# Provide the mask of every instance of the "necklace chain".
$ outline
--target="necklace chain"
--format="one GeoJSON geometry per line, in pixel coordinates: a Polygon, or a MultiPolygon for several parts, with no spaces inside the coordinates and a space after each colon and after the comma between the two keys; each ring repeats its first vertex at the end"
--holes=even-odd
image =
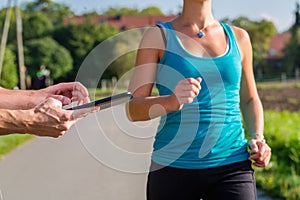
{"type": "Polygon", "coordinates": [[[199,31],[197,34],[198,37],[201,38],[205,37],[207,35],[204,33],[204,29],[205,29],[210,26],[214,24],[216,21],[214,20],[208,24],[201,29],[199,31]]]}

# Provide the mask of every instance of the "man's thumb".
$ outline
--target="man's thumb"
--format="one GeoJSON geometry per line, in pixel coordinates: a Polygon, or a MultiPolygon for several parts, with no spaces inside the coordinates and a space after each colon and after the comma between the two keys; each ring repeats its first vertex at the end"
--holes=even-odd
{"type": "Polygon", "coordinates": [[[71,99],[65,96],[61,95],[52,95],[51,97],[56,99],[60,101],[61,101],[61,102],[63,106],[66,105],[70,104],[71,103],[71,99]]]}

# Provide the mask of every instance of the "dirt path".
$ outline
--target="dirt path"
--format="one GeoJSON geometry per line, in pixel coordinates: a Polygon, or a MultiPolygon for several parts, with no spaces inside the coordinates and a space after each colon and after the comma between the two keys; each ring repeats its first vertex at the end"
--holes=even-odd
{"type": "Polygon", "coordinates": [[[278,85],[278,83],[274,83],[273,88],[271,83],[264,88],[262,88],[258,89],[258,91],[264,107],[264,109],[268,110],[281,111],[285,110],[290,111],[299,111],[300,107],[300,87],[294,84],[286,84],[278,85]]]}

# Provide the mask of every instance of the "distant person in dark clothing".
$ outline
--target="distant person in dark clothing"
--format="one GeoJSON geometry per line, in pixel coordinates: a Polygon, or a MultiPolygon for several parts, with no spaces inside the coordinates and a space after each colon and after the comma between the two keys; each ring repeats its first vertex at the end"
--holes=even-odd
{"type": "Polygon", "coordinates": [[[32,80],[32,84],[31,89],[40,89],[45,88],[50,85],[46,84],[50,82],[48,81],[50,77],[50,72],[43,64],[42,66],[41,64],[40,69],[36,74],[36,78],[35,76],[32,80]]]}

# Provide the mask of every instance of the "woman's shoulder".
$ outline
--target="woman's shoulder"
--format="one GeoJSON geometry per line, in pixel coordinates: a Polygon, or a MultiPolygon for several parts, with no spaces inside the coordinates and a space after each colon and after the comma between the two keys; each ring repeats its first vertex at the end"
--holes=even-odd
{"type": "Polygon", "coordinates": [[[155,48],[160,49],[164,48],[164,41],[163,34],[167,34],[166,33],[165,29],[156,25],[157,26],[153,26],[149,27],[144,31],[141,43],[143,45],[148,46],[148,48],[155,48]]]}
{"type": "Polygon", "coordinates": [[[231,26],[232,29],[238,42],[246,41],[250,41],[250,37],[248,33],[245,29],[235,26],[231,26]]]}
{"type": "Polygon", "coordinates": [[[242,28],[235,26],[231,26],[232,29],[234,33],[237,43],[239,47],[242,58],[243,60],[245,57],[249,57],[252,53],[250,52],[252,51],[252,47],[250,37],[247,31],[242,28]]]}

